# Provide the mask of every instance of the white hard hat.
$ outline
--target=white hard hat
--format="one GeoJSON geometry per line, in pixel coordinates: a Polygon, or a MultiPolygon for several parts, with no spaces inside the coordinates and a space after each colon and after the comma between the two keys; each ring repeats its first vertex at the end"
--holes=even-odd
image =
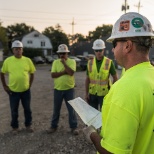
{"type": "Polygon", "coordinates": [[[63,53],[70,52],[68,49],[67,45],[63,44],[62,44],[58,46],[58,50],[57,53],[63,53]]]}
{"type": "Polygon", "coordinates": [[[114,25],[114,26],[112,30],[111,36],[107,39],[107,42],[111,42],[115,39],[120,38],[130,37],[147,36],[151,36],[152,39],[154,36],[153,29],[152,31],[152,26],[149,20],[145,17],[138,13],[134,12],[130,12],[123,15],[118,19],[114,25]]]}
{"type": "Polygon", "coordinates": [[[97,50],[104,49],[105,48],[105,44],[103,40],[99,39],[98,39],[93,42],[93,46],[92,49],[97,50]]]}
{"type": "Polygon", "coordinates": [[[23,46],[22,42],[21,42],[17,40],[12,43],[12,48],[23,48],[23,46]]]}

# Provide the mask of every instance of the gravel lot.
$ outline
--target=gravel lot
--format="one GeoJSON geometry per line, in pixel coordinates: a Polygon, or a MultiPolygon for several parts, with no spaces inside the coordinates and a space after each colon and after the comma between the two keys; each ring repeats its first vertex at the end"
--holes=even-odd
{"type": "MultiPolygon", "coordinates": [[[[33,119],[33,125],[34,131],[33,133],[29,133],[25,131],[23,110],[21,104],[19,108],[19,122],[21,130],[19,134],[15,135],[11,134],[10,119],[10,110],[8,96],[4,91],[0,83],[0,99],[1,97],[0,105],[0,118],[1,116],[0,125],[0,154],[88,154],[86,153],[93,154],[97,153],[94,146],[86,142],[82,133],[82,130],[78,136],[73,136],[70,132],[68,121],[68,117],[66,108],[64,102],[62,107],[58,130],[53,134],[47,134],[46,131],[50,126],[50,121],[52,112],[53,92],[53,80],[50,74],[50,65],[37,65],[36,67],[37,71],[36,71],[33,85],[31,89],[32,97],[31,105],[32,109],[33,119]]],[[[84,93],[85,95],[84,87],[84,83],[86,75],[85,71],[75,73],[76,84],[75,91],[75,97],[80,97],[84,99],[84,93]]],[[[84,127],[84,124],[78,116],[78,126],[80,130],[84,127]]]]}

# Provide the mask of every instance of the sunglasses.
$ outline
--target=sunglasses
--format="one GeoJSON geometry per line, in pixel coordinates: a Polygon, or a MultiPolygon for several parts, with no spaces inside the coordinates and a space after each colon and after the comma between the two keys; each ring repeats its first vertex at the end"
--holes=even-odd
{"type": "Polygon", "coordinates": [[[119,39],[115,40],[117,39],[115,39],[112,43],[113,44],[113,48],[115,48],[117,46],[117,42],[125,42],[129,40],[119,39]]]}
{"type": "Polygon", "coordinates": [[[59,53],[59,55],[65,55],[67,53],[59,53]]]}
{"type": "MultiPolygon", "coordinates": [[[[122,39],[117,39],[116,41],[116,39],[111,43],[113,44],[113,48],[115,48],[117,46],[117,42],[127,42],[128,40],[122,39]]],[[[130,40],[131,41],[135,43],[139,43],[139,42],[134,40],[130,40]]]]}
{"type": "Polygon", "coordinates": [[[104,50],[95,50],[95,52],[102,52],[104,50]]]}

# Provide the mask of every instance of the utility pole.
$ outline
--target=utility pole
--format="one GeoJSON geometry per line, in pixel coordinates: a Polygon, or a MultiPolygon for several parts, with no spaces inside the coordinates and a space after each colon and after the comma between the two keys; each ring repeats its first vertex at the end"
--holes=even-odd
{"type": "Polygon", "coordinates": [[[125,11],[126,14],[126,12],[129,8],[129,5],[127,5],[127,0],[125,0],[124,5],[122,5],[122,11],[125,11]]]}
{"type": "Polygon", "coordinates": [[[140,7],[142,7],[141,4],[140,0],[139,1],[138,5],[133,5],[138,8],[138,14],[140,11],[140,7]]]}
{"type": "Polygon", "coordinates": [[[73,45],[74,35],[74,27],[75,23],[74,22],[74,17],[71,24],[72,26],[72,43],[73,45]]]}
{"type": "Polygon", "coordinates": [[[72,37],[74,34],[74,27],[75,23],[74,22],[74,17],[71,24],[72,26],[72,37]]]}

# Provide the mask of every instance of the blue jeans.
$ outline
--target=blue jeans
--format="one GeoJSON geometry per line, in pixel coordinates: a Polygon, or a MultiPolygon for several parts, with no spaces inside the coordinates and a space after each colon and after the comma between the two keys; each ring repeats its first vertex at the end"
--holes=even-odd
{"type": "Polygon", "coordinates": [[[89,94],[89,105],[95,108],[95,109],[99,110],[100,107],[100,111],[101,110],[103,103],[104,96],[100,96],[89,94]]]}
{"type": "Polygon", "coordinates": [[[53,128],[57,128],[58,126],[59,119],[60,115],[61,105],[62,107],[63,98],[65,101],[65,102],[69,115],[69,122],[70,128],[77,128],[77,119],[76,114],[73,108],[72,107],[67,101],[74,99],[74,89],[64,90],[60,91],[62,90],[58,90],[54,89],[54,99],[53,114],[51,122],[51,127],[53,128]]]}
{"type": "Polygon", "coordinates": [[[18,120],[18,111],[20,99],[22,104],[22,105],[24,109],[25,122],[25,126],[27,127],[31,125],[32,119],[32,113],[30,107],[31,95],[30,90],[28,90],[24,92],[13,92],[9,93],[10,104],[11,112],[11,118],[12,116],[11,124],[12,128],[17,128],[19,127],[18,120]]]}

